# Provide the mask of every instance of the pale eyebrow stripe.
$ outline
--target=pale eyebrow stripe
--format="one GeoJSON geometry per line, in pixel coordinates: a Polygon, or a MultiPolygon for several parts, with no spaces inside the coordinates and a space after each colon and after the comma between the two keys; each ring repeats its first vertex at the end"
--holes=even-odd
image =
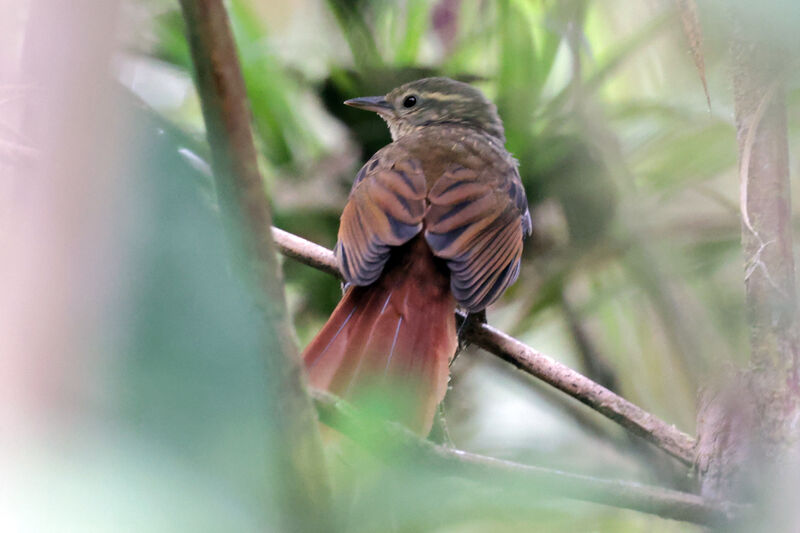
{"type": "Polygon", "coordinates": [[[428,98],[441,101],[458,101],[465,102],[471,100],[470,98],[460,94],[454,93],[428,92],[428,93],[423,92],[422,95],[424,98],[428,98]]]}

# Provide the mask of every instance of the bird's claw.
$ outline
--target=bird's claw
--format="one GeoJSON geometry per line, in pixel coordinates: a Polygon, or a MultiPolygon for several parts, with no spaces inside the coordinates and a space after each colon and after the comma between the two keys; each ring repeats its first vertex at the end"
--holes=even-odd
{"type": "Polygon", "coordinates": [[[466,316],[459,326],[457,332],[457,345],[455,353],[450,362],[451,367],[459,354],[468,347],[469,343],[466,337],[466,333],[472,326],[477,325],[484,324],[487,322],[485,309],[474,313],[467,313],[466,316]]]}

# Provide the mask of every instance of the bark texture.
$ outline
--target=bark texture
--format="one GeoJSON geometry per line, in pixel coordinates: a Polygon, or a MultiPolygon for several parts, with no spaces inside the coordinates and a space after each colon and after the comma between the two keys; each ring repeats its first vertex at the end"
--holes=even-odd
{"type": "Polygon", "coordinates": [[[264,317],[264,346],[270,405],[276,426],[272,435],[272,470],[280,482],[275,484],[282,487],[282,525],[285,531],[318,531],[323,526],[329,499],[323,457],[314,408],[308,395],[305,378],[286,312],[284,295],[271,233],[271,213],[257,162],[244,83],[228,18],[222,0],[181,0],[211,152],[214,175],[221,210],[233,242],[233,248],[247,281],[257,288],[254,295],[255,304],[264,317]]]}
{"type": "Polygon", "coordinates": [[[698,467],[703,475],[702,492],[709,497],[760,500],[774,506],[778,492],[776,485],[797,456],[797,445],[800,440],[800,334],[798,324],[792,234],[787,117],[784,81],[791,58],[770,43],[763,20],[757,20],[740,2],[731,7],[732,37],[732,66],[739,163],[742,241],[745,262],[744,275],[747,318],[750,331],[751,362],[748,368],[738,372],[722,386],[706,394],[701,404],[699,419],[698,467]]]}
{"type": "Polygon", "coordinates": [[[734,93],[741,182],[742,236],[745,266],[746,307],[750,327],[751,365],[747,380],[754,406],[761,451],[769,457],[781,454],[792,444],[797,442],[800,411],[800,338],[798,334],[795,268],[792,247],[791,209],[785,92],[781,77],[783,62],[780,56],[748,36],[745,29],[734,44],[734,93]]]}

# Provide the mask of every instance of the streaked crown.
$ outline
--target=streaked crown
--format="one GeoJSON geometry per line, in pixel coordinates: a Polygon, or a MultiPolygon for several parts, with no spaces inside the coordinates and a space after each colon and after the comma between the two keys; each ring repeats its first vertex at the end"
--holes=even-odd
{"type": "Polygon", "coordinates": [[[491,102],[477,89],[465,83],[442,77],[434,77],[417,80],[403,85],[391,91],[386,96],[357,98],[344,102],[348,105],[377,112],[386,121],[395,140],[421,127],[450,124],[471,127],[485,132],[503,142],[505,141],[503,126],[495,105],[491,102]]]}

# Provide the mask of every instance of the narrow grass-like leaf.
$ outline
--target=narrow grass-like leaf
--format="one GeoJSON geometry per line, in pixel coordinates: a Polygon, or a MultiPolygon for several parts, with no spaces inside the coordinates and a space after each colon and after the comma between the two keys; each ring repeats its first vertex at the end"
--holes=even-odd
{"type": "Polygon", "coordinates": [[[429,24],[429,15],[428,2],[425,0],[407,0],[406,7],[405,32],[401,41],[397,47],[394,59],[395,65],[413,65],[417,59],[418,54],[421,43],[429,24]]]}
{"type": "Polygon", "coordinates": [[[510,150],[515,153],[521,153],[524,149],[537,103],[534,99],[530,89],[539,85],[538,72],[536,67],[537,59],[531,24],[516,2],[509,0],[502,0],[499,4],[499,37],[500,41],[497,79],[498,83],[497,105],[505,121],[506,134],[510,150]]]}
{"type": "Polygon", "coordinates": [[[328,0],[327,5],[333,14],[350,49],[356,69],[362,71],[378,68],[384,64],[375,40],[361,10],[361,9],[369,3],[346,0],[328,0]]]}
{"type": "Polygon", "coordinates": [[[698,74],[700,78],[706,98],[709,110],[711,109],[711,101],[706,79],[705,70],[703,48],[703,38],[702,27],[699,19],[697,7],[695,0],[676,0],[683,30],[688,42],[698,74]]]}
{"type": "Polygon", "coordinates": [[[230,5],[230,16],[236,38],[256,130],[263,144],[263,148],[268,160],[276,166],[295,164],[298,157],[313,155],[319,150],[319,143],[313,132],[298,113],[298,87],[284,72],[277,60],[270,52],[266,40],[266,30],[247,2],[240,0],[233,0],[230,5]]]}

